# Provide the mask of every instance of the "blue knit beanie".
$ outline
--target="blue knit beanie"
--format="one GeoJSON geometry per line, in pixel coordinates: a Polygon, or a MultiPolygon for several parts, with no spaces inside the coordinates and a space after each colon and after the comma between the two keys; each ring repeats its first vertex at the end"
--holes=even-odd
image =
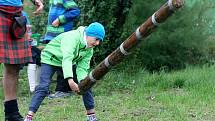
{"type": "Polygon", "coordinates": [[[85,30],[87,36],[95,37],[103,41],[103,40],[105,36],[105,30],[103,25],[97,22],[93,22],[95,23],[91,23],[85,30]]]}

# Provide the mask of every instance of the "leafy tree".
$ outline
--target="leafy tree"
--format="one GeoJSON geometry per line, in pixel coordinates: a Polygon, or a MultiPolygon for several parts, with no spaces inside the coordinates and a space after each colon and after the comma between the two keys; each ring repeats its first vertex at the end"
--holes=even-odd
{"type": "Polygon", "coordinates": [[[132,4],[130,0],[82,0],[83,1],[78,1],[78,3],[81,9],[81,16],[79,20],[79,25],[87,25],[92,22],[96,21],[101,22],[104,26],[105,24],[106,34],[105,41],[103,42],[101,46],[95,49],[95,52],[93,60],[94,63],[99,62],[102,60],[116,48],[121,42],[120,37],[122,33],[122,29],[125,22],[126,17],[132,4]]]}
{"type": "MultiPolygon", "coordinates": [[[[213,57],[208,54],[207,44],[208,42],[207,40],[208,36],[212,34],[212,27],[209,27],[214,25],[213,17],[208,16],[207,14],[215,14],[211,11],[214,6],[215,2],[211,0],[209,1],[197,1],[191,0],[188,2],[186,2],[185,6],[174,15],[170,18],[155,31],[157,32],[152,33],[151,36],[146,39],[134,53],[132,56],[138,63],[149,70],[154,71],[152,70],[168,69],[166,70],[173,69],[184,68],[188,64],[198,64],[208,62],[208,57],[213,57]]],[[[131,29],[133,32],[137,27],[139,25],[156,11],[162,3],[155,1],[146,1],[134,0],[134,4],[127,19],[127,23],[124,27],[124,33],[131,33],[131,29]]],[[[127,37],[127,34],[123,35],[127,37]]]]}
{"type": "Polygon", "coordinates": [[[32,32],[35,33],[39,33],[43,35],[45,34],[47,22],[49,7],[49,0],[44,0],[43,5],[44,3],[44,8],[42,13],[41,14],[36,16],[36,15],[33,14],[33,11],[35,11],[35,6],[31,4],[33,3],[29,1],[31,0],[25,0],[24,2],[25,6],[24,4],[24,9],[28,14],[30,18],[32,26],[32,32]]]}
{"type": "MultiPolygon", "coordinates": [[[[185,2],[185,6],[181,9],[164,23],[160,25],[158,29],[142,42],[136,49],[130,57],[129,61],[132,60],[140,67],[142,67],[152,71],[163,69],[177,69],[186,67],[187,64],[199,64],[211,61],[215,56],[214,50],[215,46],[214,39],[215,41],[215,31],[214,27],[215,21],[215,12],[214,14],[215,0],[209,0],[205,1],[199,0],[190,0],[185,2]]],[[[81,15],[77,22],[76,26],[85,25],[97,21],[105,25],[106,33],[105,41],[101,44],[103,45],[95,48],[95,53],[93,59],[93,64],[96,64],[102,60],[122,43],[130,34],[134,32],[139,25],[140,25],[158,9],[166,0],[162,1],[158,0],[97,0],[83,0],[77,2],[81,10],[81,15]]],[[[48,9],[48,1],[44,1],[45,7],[44,13],[41,15],[36,17],[31,15],[33,25],[33,32],[36,33],[44,34],[46,28],[48,9]]],[[[32,8],[30,5],[29,7],[30,11],[32,8]]]]}

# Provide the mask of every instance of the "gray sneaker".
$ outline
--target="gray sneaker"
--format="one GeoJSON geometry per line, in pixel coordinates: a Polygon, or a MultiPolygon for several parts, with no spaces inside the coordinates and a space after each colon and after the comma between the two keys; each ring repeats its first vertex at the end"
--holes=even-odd
{"type": "Polygon", "coordinates": [[[62,98],[72,96],[72,92],[65,92],[57,91],[53,94],[48,95],[49,100],[50,99],[57,98],[62,98]]]}
{"type": "Polygon", "coordinates": [[[85,121],[98,121],[95,114],[90,114],[92,115],[87,115],[87,120],[85,121]]]}

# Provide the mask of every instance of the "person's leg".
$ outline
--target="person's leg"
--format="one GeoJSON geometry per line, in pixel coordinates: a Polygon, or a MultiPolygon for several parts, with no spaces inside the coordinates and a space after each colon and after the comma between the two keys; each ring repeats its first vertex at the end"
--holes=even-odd
{"type": "Polygon", "coordinates": [[[89,90],[82,96],[83,98],[84,105],[87,111],[87,113],[94,113],[93,108],[94,110],[94,102],[93,95],[91,90],[89,90]]]}
{"type": "Polygon", "coordinates": [[[19,111],[17,101],[17,97],[16,93],[17,89],[17,85],[19,74],[19,65],[4,64],[3,82],[4,97],[5,97],[4,101],[4,105],[5,119],[7,121],[11,121],[15,120],[18,121],[22,121],[23,119],[19,113],[19,111]]]}
{"type": "Polygon", "coordinates": [[[40,78],[41,71],[39,70],[41,70],[41,66],[39,65],[37,65],[36,68],[36,83],[35,81],[36,85],[37,86],[38,86],[40,78]]]}
{"type": "Polygon", "coordinates": [[[3,82],[3,87],[4,91],[5,101],[13,100],[17,98],[16,95],[17,85],[19,73],[19,65],[16,65],[4,64],[3,82]]]}
{"type": "Polygon", "coordinates": [[[38,74],[39,70],[37,69],[40,69],[38,65],[38,58],[40,58],[40,53],[41,51],[34,46],[33,45],[31,49],[32,53],[32,56],[33,62],[28,64],[27,70],[28,76],[29,85],[30,89],[30,92],[34,92],[36,87],[38,84],[38,78],[39,80],[38,76],[39,76],[38,74]]]}
{"type": "Polygon", "coordinates": [[[38,109],[40,105],[44,99],[48,94],[49,90],[49,86],[51,82],[51,79],[53,75],[56,70],[56,67],[50,65],[44,64],[42,64],[41,67],[40,81],[38,86],[37,86],[34,94],[31,100],[31,103],[30,103],[28,115],[26,117],[25,121],[32,121],[28,119],[31,118],[31,120],[34,114],[35,114],[38,109]],[[32,117],[29,117],[30,116],[32,117]]]}
{"type": "Polygon", "coordinates": [[[82,96],[83,98],[84,105],[86,109],[87,113],[87,121],[97,121],[96,114],[95,116],[94,104],[94,100],[93,95],[91,89],[89,90],[82,96]]]}
{"type": "Polygon", "coordinates": [[[47,97],[50,99],[56,98],[60,98],[67,97],[72,95],[72,93],[68,91],[72,91],[71,90],[68,83],[67,84],[67,80],[64,79],[63,73],[62,69],[58,69],[57,72],[57,83],[55,91],[57,91],[53,94],[51,94],[47,97]]]}
{"type": "Polygon", "coordinates": [[[37,67],[36,66],[38,65],[30,63],[29,63],[27,68],[28,78],[30,90],[30,92],[34,92],[35,91],[36,83],[36,75],[37,77],[36,72],[37,67]]]}
{"type": "Polygon", "coordinates": [[[36,47],[36,49],[34,50],[36,53],[35,59],[36,69],[36,87],[39,83],[40,77],[40,71],[41,73],[40,69],[41,70],[40,66],[41,68],[41,50],[36,47]]]}
{"type": "MultiPolygon", "coordinates": [[[[57,81],[56,90],[54,91],[58,91],[67,92],[71,91],[71,89],[67,81],[64,80],[63,71],[61,70],[63,69],[57,71],[57,81]]],[[[74,80],[78,83],[77,78],[76,69],[76,65],[73,65],[72,69],[73,71],[73,76],[74,80]]]]}
{"type": "Polygon", "coordinates": [[[70,89],[69,84],[66,82],[65,82],[63,74],[63,71],[62,70],[58,70],[57,73],[57,83],[55,91],[57,92],[58,91],[67,93],[70,89]]]}
{"type": "MultiPolygon", "coordinates": [[[[55,91],[57,91],[53,94],[51,94],[47,97],[50,99],[57,98],[61,98],[71,96],[72,94],[70,87],[67,81],[67,80],[64,79],[63,73],[62,69],[59,69],[57,72],[57,82],[55,91]]],[[[73,68],[73,75],[77,75],[74,73],[74,65],[73,68]]]]}

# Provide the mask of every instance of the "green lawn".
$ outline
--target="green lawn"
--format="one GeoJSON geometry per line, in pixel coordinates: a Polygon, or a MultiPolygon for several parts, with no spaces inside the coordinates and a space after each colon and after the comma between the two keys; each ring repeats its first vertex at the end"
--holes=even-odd
{"type": "MultiPolygon", "coordinates": [[[[203,67],[191,67],[183,70],[167,73],[163,72],[151,74],[141,69],[114,69],[104,77],[104,79],[100,80],[94,88],[97,117],[102,121],[215,121],[215,80],[215,66],[205,66],[203,67]]],[[[34,117],[35,121],[85,121],[85,113],[83,104],[80,96],[76,95],[68,98],[51,100],[46,98],[38,111],[36,116],[34,117]]],[[[28,90],[28,85],[26,79],[26,75],[22,71],[20,81],[18,97],[19,97],[19,104],[22,115],[26,115],[31,95],[28,90]]],[[[0,119],[3,120],[3,106],[0,104],[0,119]]],[[[0,94],[1,98],[1,103],[3,103],[2,91],[0,94]]],[[[52,88],[53,90],[54,85],[53,83],[52,88]]]]}

